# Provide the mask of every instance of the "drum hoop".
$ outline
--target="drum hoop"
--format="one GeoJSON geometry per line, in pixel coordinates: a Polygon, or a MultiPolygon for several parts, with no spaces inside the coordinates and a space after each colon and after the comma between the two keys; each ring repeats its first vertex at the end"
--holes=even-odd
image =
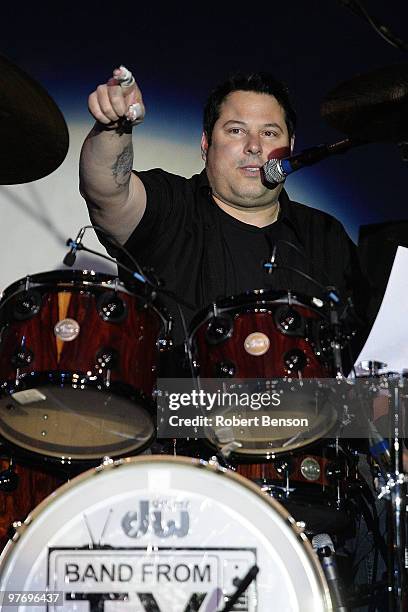
{"type": "Polygon", "coordinates": [[[278,514],[292,531],[305,550],[311,566],[321,589],[325,605],[328,611],[332,609],[329,591],[323,570],[316,558],[311,544],[301,528],[297,524],[295,520],[281,504],[261,491],[258,486],[239,474],[217,465],[208,463],[204,460],[181,456],[150,455],[150,456],[129,457],[102,464],[98,467],[87,470],[66,483],[53,492],[31,511],[23,522],[18,525],[16,533],[7,543],[0,556],[0,576],[5,565],[17,542],[35,520],[53,500],[62,496],[77,484],[110,470],[137,464],[166,464],[170,466],[175,464],[189,466],[210,471],[215,475],[231,479],[252,492],[261,500],[278,514]]]}
{"type": "Polygon", "coordinates": [[[55,290],[62,289],[80,290],[81,285],[91,289],[98,288],[107,291],[111,290],[113,291],[117,290],[132,297],[137,297],[143,299],[146,305],[153,310],[160,320],[162,329],[159,338],[162,334],[166,335],[171,327],[172,318],[168,313],[166,307],[161,303],[155,304],[146,297],[137,293],[132,288],[131,283],[126,283],[113,275],[97,272],[90,270],[64,270],[62,269],[37,273],[23,277],[6,287],[2,293],[0,301],[0,312],[6,305],[11,300],[24,290],[24,284],[28,282],[31,290],[42,287],[46,289],[51,288],[55,290]]]}
{"type": "MultiPolygon", "coordinates": [[[[33,451],[23,441],[18,444],[10,440],[0,428],[0,441],[16,456],[24,460],[34,459],[39,466],[49,465],[67,472],[82,465],[87,465],[87,469],[95,468],[96,463],[101,460],[102,455],[95,453],[94,457],[89,456],[85,459],[79,458],[65,458],[65,463],[60,462],[62,455],[54,454],[47,454],[46,449],[41,453],[39,449],[33,451]]],[[[97,389],[102,380],[92,381],[86,378],[86,374],[75,372],[87,380],[84,384],[85,388],[96,390],[102,395],[106,392],[113,392],[119,396],[132,402],[137,401],[145,415],[150,416],[149,410],[154,411],[154,401],[142,391],[135,389],[125,383],[111,382],[109,388],[97,389]]],[[[55,384],[59,377],[64,378],[69,386],[72,384],[73,371],[61,370],[50,370],[46,371],[39,371],[20,374],[19,382],[23,383],[28,382],[33,383],[35,387],[51,385],[55,384]]],[[[153,431],[148,440],[142,445],[126,449],[116,454],[117,460],[135,451],[142,452],[151,444],[154,436],[154,426],[153,431]]],[[[5,392],[9,393],[15,382],[11,380],[3,382],[0,386],[0,399],[5,392]]]]}
{"type": "MultiPolygon", "coordinates": [[[[233,296],[226,297],[215,301],[216,308],[219,315],[227,314],[236,311],[237,313],[244,312],[268,312],[270,305],[288,304],[302,307],[307,308],[320,315],[323,319],[327,318],[326,307],[325,301],[320,309],[312,301],[314,297],[299,293],[293,294],[289,291],[272,291],[260,289],[250,291],[233,296]]],[[[200,310],[194,317],[190,325],[189,342],[191,344],[199,328],[212,318],[213,314],[210,306],[200,310]]]]}

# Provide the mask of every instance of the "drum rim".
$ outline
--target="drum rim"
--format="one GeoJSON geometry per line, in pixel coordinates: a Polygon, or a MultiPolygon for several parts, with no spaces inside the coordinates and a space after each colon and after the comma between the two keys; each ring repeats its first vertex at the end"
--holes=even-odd
{"type": "Polygon", "coordinates": [[[323,319],[327,319],[327,302],[315,296],[308,295],[300,293],[293,293],[289,290],[279,290],[254,289],[246,292],[217,299],[211,304],[199,310],[193,318],[189,327],[189,341],[191,342],[201,325],[205,324],[212,314],[212,305],[215,304],[218,312],[222,314],[239,309],[246,306],[253,308],[259,305],[280,304],[288,304],[289,300],[291,304],[308,308],[320,315],[323,319]],[[313,302],[314,298],[322,301],[322,306],[320,307],[313,302]]]}
{"type": "MultiPolygon", "coordinates": [[[[303,449],[306,450],[310,447],[318,443],[322,440],[333,439],[329,434],[333,431],[337,422],[337,417],[334,411],[330,417],[322,433],[317,434],[308,441],[297,444],[296,442],[290,445],[273,448],[267,447],[262,447],[260,442],[259,447],[252,447],[244,446],[233,451],[232,455],[234,458],[253,463],[261,462],[261,460],[273,456],[279,457],[299,452],[303,449]]],[[[205,439],[214,451],[219,452],[222,448],[223,444],[217,444],[211,441],[209,437],[205,439]]]]}
{"type": "Polygon", "coordinates": [[[112,469],[127,468],[133,465],[154,464],[182,465],[207,470],[215,475],[233,480],[256,495],[258,499],[274,510],[293,533],[296,539],[303,547],[321,592],[325,609],[329,612],[332,608],[329,589],[323,570],[316,557],[312,546],[304,532],[287,510],[278,501],[262,492],[258,486],[248,479],[233,471],[216,464],[199,459],[185,456],[155,455],[144,455],[135,457],[129,457],[113,461],[107,461],[95,468],[91,468],[80,474],[59,487],[38,504],[16,528],[15,534],[7,543],[0,555],[0,576],[21,537],[26,534],[30,527],[47,506],[73,488],[79,483],[112,469]]]}
{"type": "Polygon", "coordinates": [[[120,277],[112,274],[97,272],[91,269],[77,269],[73,270],[57,269],[27,275],[15,281],[6,287],[0,294],[0,312],[8,302],[24,290],[24,285],[29,282],[32,289],[43,287],[47,287],[76,290],[74,288],[80,288],[81,281],[87,287],[113,291],[117,290],[130,296],[141,299],[145,302],[145,305],[154,311],[160,320],[162,329],[159,338],[166,336],[171,328],[173,320],[163,302],[155,295],[152,297],[144,294],[143,290],[146,286],[141,283],[124,282],[120,277]]]}
{"type": "MultiPolygon", "coordinates": [[[[135,389],[126,383],[122,383],[118,381],[111,382],[109,387],[99,388],[100,380],[94,381],[89,380],[85,373],[80,373],[86,380],[84,387],[101,394],[114,392],[117,396],[131,403],[138,402],[145,416],[150,417],[152,431],[149,437],[139,446],[122,450],[114,454],[114,460],[128,456],[134,452],[143,452],[153,441],[156,432],[154,413],[155,405],[153,399],[140,390],[135,389]]],[[[104,455],[109,456],[108,450],[105,454],[97,454],[93,457],[88,456],[84,458],[72,457],[62,454],[48,454],[39,450],[35,451],[22,443],[18,444],[7,436],[0,421],[0,441],[18,457],[25,459],[32,458],[36,460],[37,465],[52,465],[55,469],[72,470],[84,465],[90,468],[95,467],[104,455]]],[[[25,389],[29,389],[48,386],[61,388],[61,381],[57,380],[60,376],[70,388],[74,372],[62,370],[49,370],[25,373],[20,376],[19,383],[23,384],[25,389]]],[[[0,400],[9,393],[11,388],[16,384],[14,380],[0,382],[0,400]]],[[[78,394],[83,390],[75,390],[78,394]]]]}
{"type": "Polygon", "coordinates": [[[117,280],[117,283],[120,288],[126,288],[126,284],[115,275],[104,272],[97,272],[91,269],[55,269],[27,275],[18,279],[6,287],[3,292],[3,296],[7,296],[11,289],[18,288],[28,282],[38,285],[46,285],[52,282],[62,281],[62,283],[70,281],[78,281],[82,280],[88,284],[97,286],[100,285],[104,287],[104,283],[117,280]]]}

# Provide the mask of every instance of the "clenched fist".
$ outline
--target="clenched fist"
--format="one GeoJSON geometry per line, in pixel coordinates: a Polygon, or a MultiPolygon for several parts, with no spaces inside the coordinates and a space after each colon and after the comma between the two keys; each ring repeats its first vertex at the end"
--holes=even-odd
{"type": "Polygon", "coordinates": [[[113,71],[113,77],[105,84],[98,86],[95,91],[91,93],[88,99],[88,103],[89,111],[97,121],[105,125],[117,127],[119,121],[123,118],[127,119],[132,125],[137,125],[143,121],[145,114],[145,109],[141,92],[131,73],[123,66],[121,66],[113,71]]]}

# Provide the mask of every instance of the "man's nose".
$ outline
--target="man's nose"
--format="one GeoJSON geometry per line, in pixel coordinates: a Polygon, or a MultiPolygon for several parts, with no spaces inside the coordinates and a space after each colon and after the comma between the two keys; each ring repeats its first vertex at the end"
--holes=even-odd
{"type": "Polygon", "coordinates": [[[259,135],[248,135],[248,137],[245,148],[245,152],[249,154],[258,155],[262,152],[262,146],[261,141],[259,135]]]}

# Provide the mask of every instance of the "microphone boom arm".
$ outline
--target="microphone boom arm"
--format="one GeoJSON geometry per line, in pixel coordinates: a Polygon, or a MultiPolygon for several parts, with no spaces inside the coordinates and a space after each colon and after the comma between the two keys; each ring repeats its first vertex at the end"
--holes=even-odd
{"type": "Polygon", "coordinates": [[[264,164],[263,169],[264,177],[267,183],[277,184],[284,182],[287,176],[293,172],[303,167],[312,165],[332,155],[341,154],[353,148],[367,143],[364,141],[354,138],[348,138],[332,143],[319,145],[306,149],[298,154],[293,156],[281,159],[272,158],[264,164]]]}

